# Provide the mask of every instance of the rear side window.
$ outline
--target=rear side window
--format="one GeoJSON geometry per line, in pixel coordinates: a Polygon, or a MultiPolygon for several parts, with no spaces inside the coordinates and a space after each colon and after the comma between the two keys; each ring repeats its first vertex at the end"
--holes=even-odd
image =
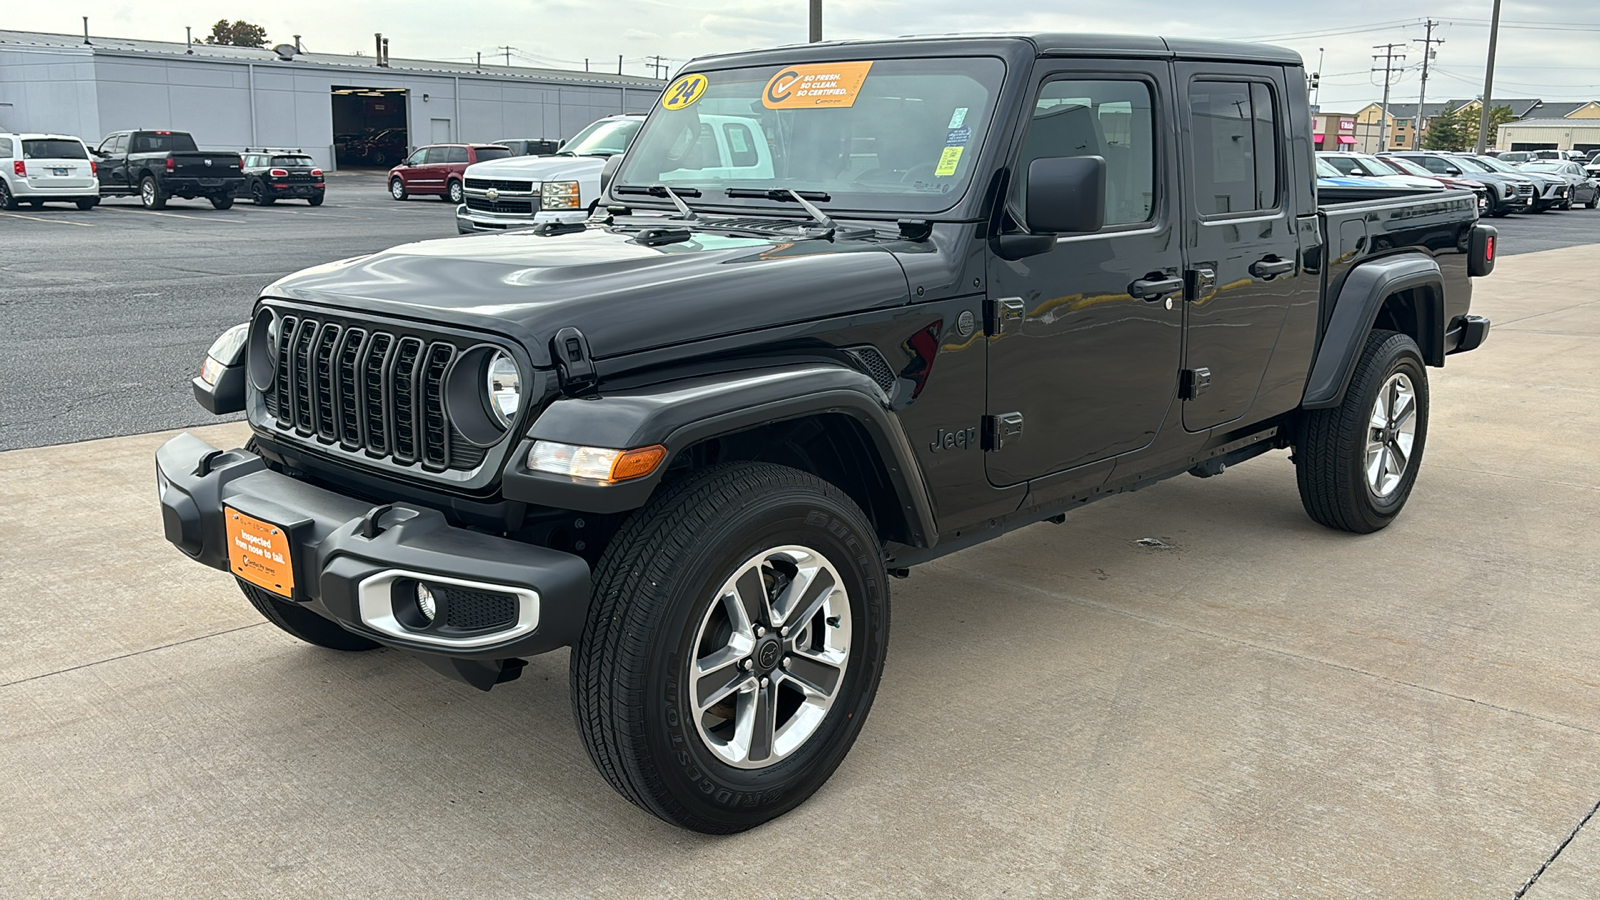
{"type": "Polygon", "coordinates": [[[0,157],[8,159],[12,157],[14,150],[14,145],[12,139],[8,138],[0,138],[0,157]]]}
{"type": "Polygon", "coordinates": [[[515,154],[510,148],[498,147],[483,147],[477,148],[475,152],[477,161],[484,161],[496,159],[507,158],[515,154]]]}
{"type": "Polygon", "coordinates": [[[1194,145],[1195,199],[1201,215],[1216,215],[1272,209],[1278,205],[1280,160],[1277,120],[1271,89],[1265,84],[1246,82],[1196,81],[1191,86],[1189,96],[1194,145]]]}
{"type": "Polygon", "coordinates": [[[441,147],[431,147],[425,149],[425,158],[424,162],[427,164],[442,164],[448,162],[448,152],[449,148],[441,147]]]}
{"type": "Polygon", "coordinates": [[[463,147],[450,147],[445,149],[447,155],[445,161],[449,163],[465,163],[469,161],[467,148],[463,147]]]}
{"type": "Polygon", "coordinates": [[[24,159],[87,159],[87,151],[79,141],[48,139],[23,139],[22,144],[24,159]]]}

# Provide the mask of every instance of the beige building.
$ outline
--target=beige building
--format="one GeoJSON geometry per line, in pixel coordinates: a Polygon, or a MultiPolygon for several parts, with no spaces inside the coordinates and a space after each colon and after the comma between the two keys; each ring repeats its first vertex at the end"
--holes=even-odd
{"type": "Polygon", "coordinates": [[[1315,150],[1336,151],[1347,151],[1357,149],[1359,143],[1356,137],[1356,115],[1352,113],[1328,113],[1320,112],[1313,115],[1313,141],[1315,150]]]}
{"type": "Polygon", "coordinates": [[[1537,118],[1500,125],[1496,147],[1503,150],[1536,150],[1543,149],[1588,151],[1600,149],[1600,110],[1595,114],[1559,119],[1537,118]]]}

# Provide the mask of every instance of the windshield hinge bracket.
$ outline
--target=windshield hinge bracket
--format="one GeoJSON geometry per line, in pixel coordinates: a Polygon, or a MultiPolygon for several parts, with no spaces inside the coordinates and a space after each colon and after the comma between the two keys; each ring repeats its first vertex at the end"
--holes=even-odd
{"type": "Polygon", "coordinates": [[[579,394],[595,385],[598,377],[586,338],[577,327],[567,326],[557,331],[552,341],[551,350],[559,372],[561,392],[570,396],[579,394]]]}

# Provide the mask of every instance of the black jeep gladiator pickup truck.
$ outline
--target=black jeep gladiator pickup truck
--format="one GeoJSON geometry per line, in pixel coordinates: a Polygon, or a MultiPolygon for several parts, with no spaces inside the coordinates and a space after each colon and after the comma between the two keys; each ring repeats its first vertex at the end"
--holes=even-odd
{"type": "Polygon", "coordinates": [[[621,795],[666,820],[707,833],[739,832],[796,807],[831,775],[862,728],[885,664],[890,575],[1092,502],[1186,472],[1203,477],[1273,449],[1290,448],[1306,513],[1335,530],[1372,533],[1396,518],[1414,487],[1429,425],[1428,368],[1484,342],[1490,323],[1469,313],[1472,276],[1490,272],[1496,243],[1468,191],[1318,205],[1303,66],[1295,53],[1258,45],[1084,34],[820,44],[696,60],[663,93],[589,222],[411,244],[302,271],[266,287],[250,318],[212,345],[193,390],[213,413],[245,410],[254,436],[243,449],[221,450],[183,434],[157,452],[165,537],[193,559],[231,574],[266,619],[309,643],[349,651],[391,646],[484,690],[517,676],[525,656],[570,646],[574,717],[593,762],[621,795]]]}
{"type": "Polygon", "coordinates": [[[190,199],[206,197],[216,209],[228,209],[233,203],[234,193],[245,184],[240,153],[199,151],[190,133],[174,131],[125,131],[109,134],[93,152],[98,161],[101,196],[137,196],[145,208],[159,211],[174,196],[190,199]]]}

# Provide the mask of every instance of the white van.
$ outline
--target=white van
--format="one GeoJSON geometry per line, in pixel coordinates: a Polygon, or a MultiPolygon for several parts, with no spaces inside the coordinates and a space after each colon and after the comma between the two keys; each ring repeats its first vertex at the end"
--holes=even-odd
{"type": "Polygon", "coordinates": [[[96,167],[85,144],[78,137],[65,135],[0,133],[0,209],[15,210],[22,201],[36,208],[47,202],[74,202],[82,210],[92,209],[100,200],[96,167]]]}

